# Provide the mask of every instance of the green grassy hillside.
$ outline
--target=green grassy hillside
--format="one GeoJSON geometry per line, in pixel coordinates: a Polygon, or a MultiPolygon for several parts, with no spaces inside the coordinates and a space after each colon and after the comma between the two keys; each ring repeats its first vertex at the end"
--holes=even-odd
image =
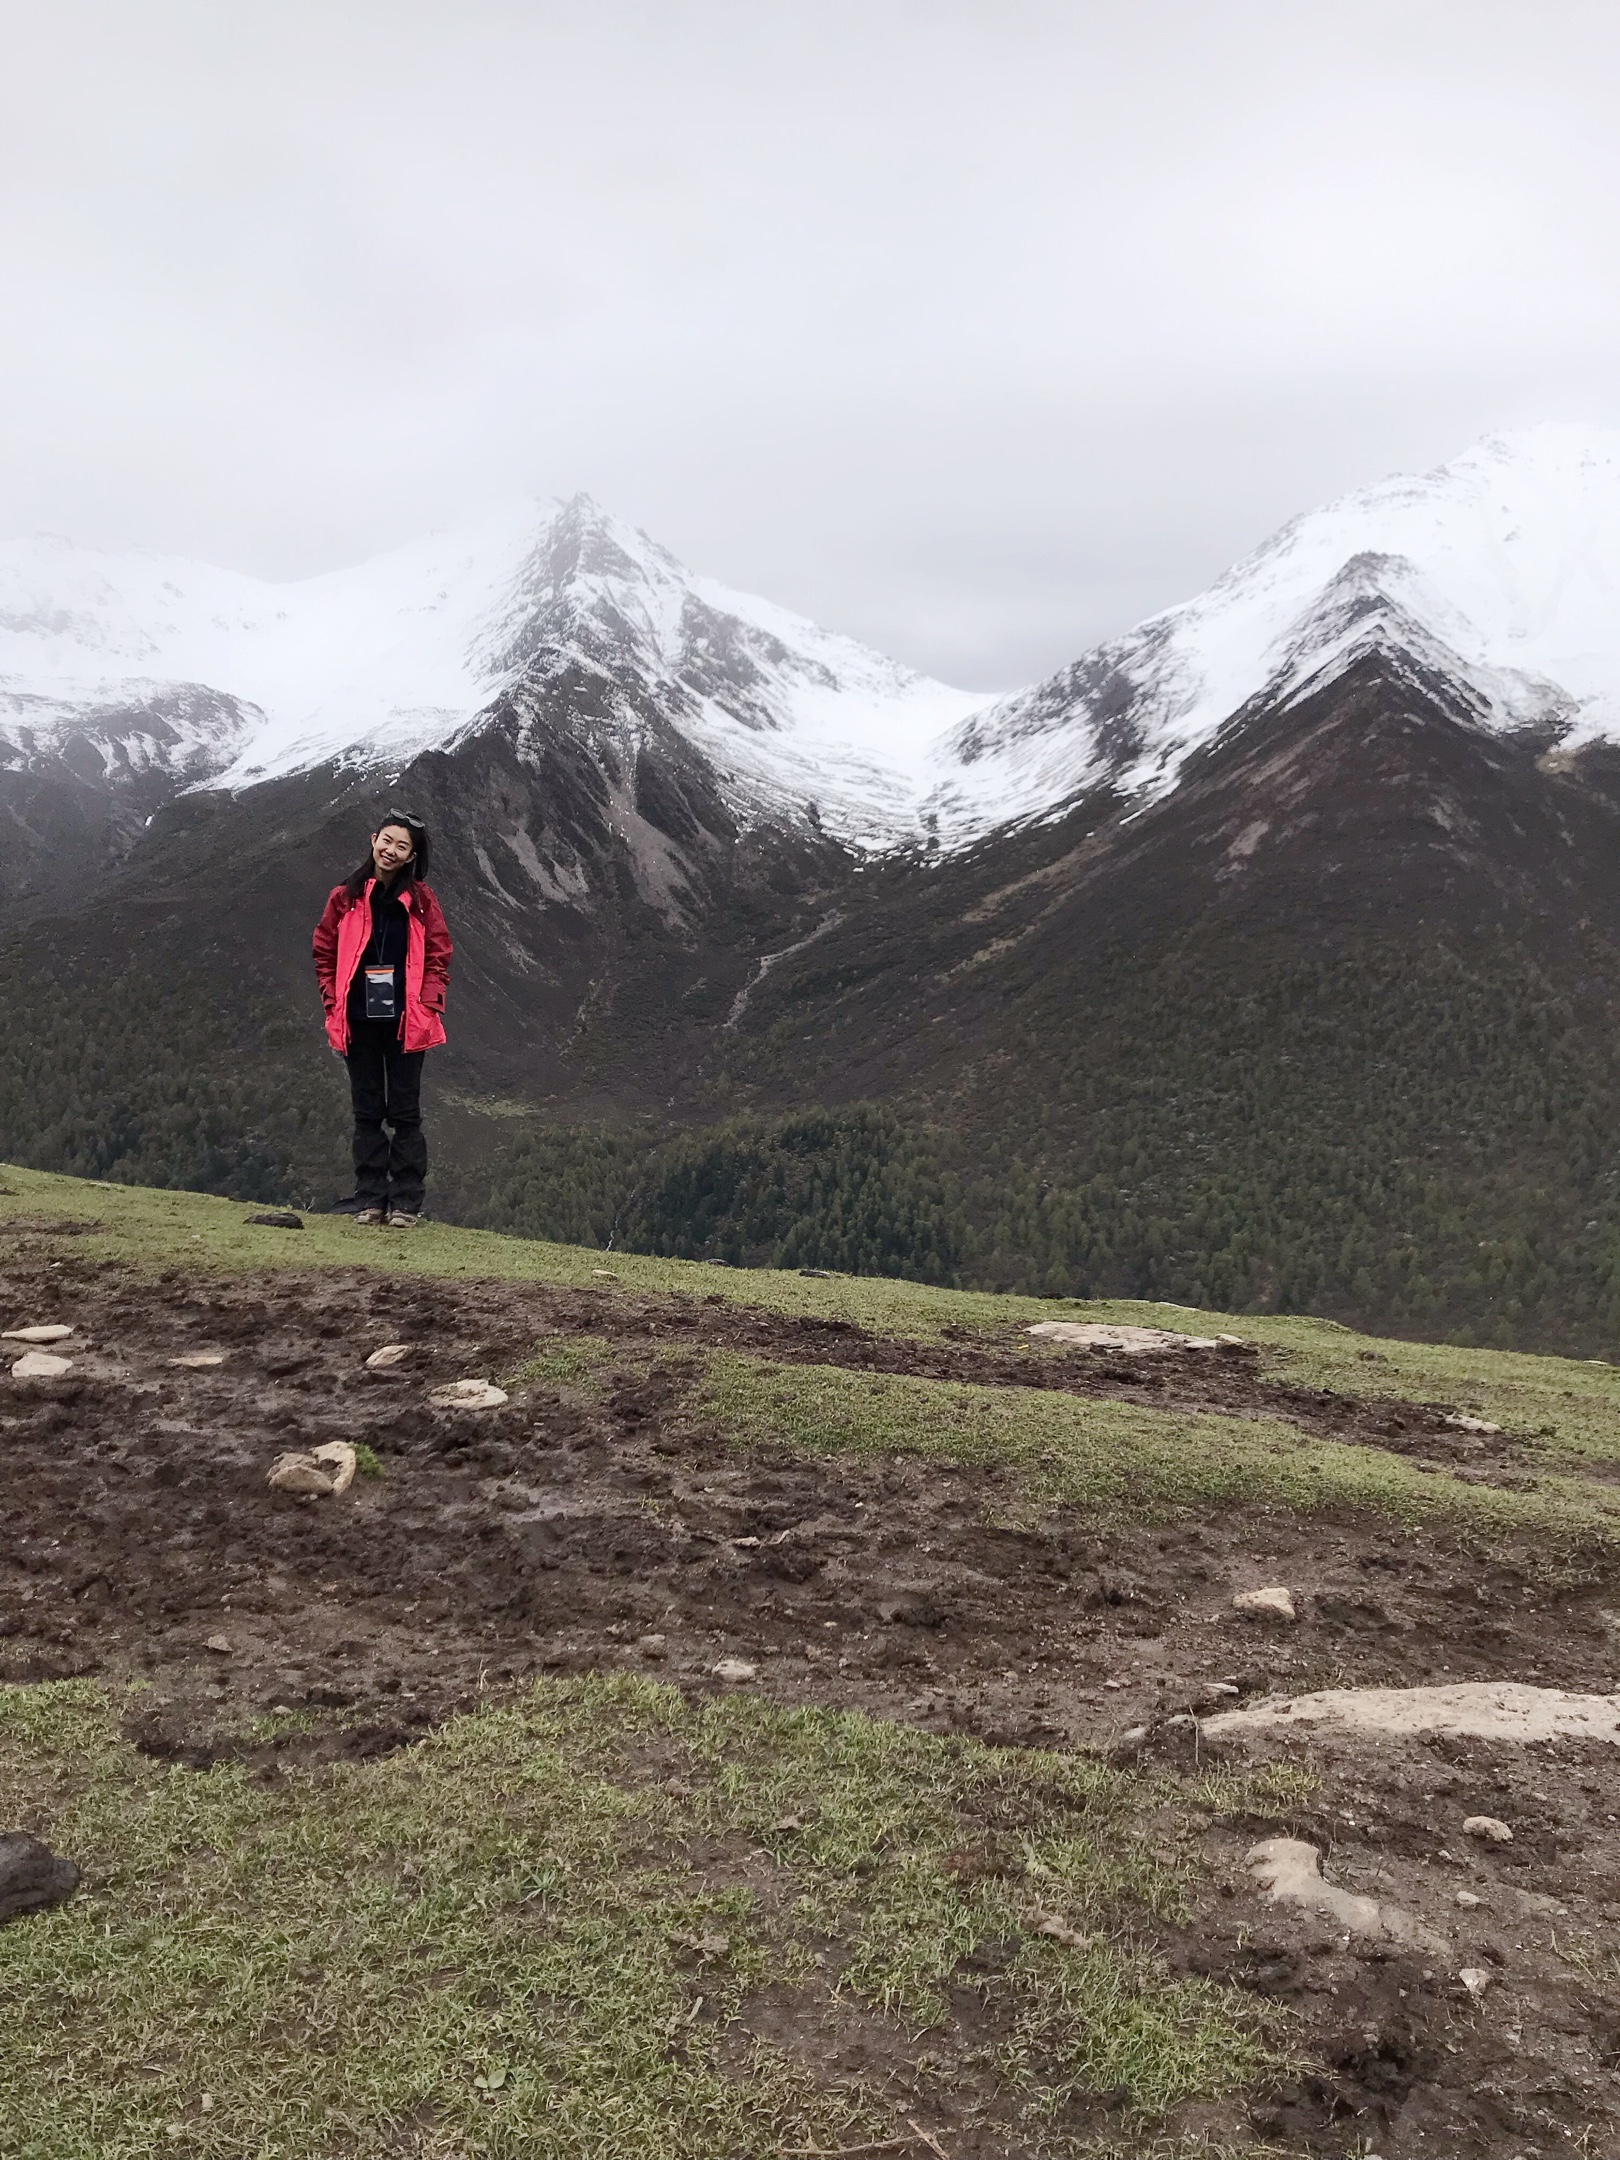
{"type": "MultiPolygon", "coordinates": [[[[766,2160],[837,2153],[1103,2156],[1295,2152],[1247,2130],[1249,2102],[1288,2084],[1314,2047],[1300,2012],[1167,1958],[1212,1894],[1201,1840],[1297,1827],[1316,1804],[1306,1768],[1152,1764],[926,1732],[828,1700],[789,1709],[754,1692],[698,1694],[622,1671],[495,1686],[433,1734],[377,1759],[257,1774],[244,1759],[187,1769],[131,1744],[145,1682],[136,1669],[0,1689],[0,1825],[27,1825],[82,1862],[87,1886],[61,1910],[0,1928],[0,2150],[24,2160],[517,2160],[766,2160]],[[815,2033],[859,2031],[864,2070],[831,2079],[815,2033]],[[949,2094],[956,2131],[915,2096],[949,2094]]],[[[6,1325],[61,1310],[101,1278],[155,1284],[179,1305],[248,1278],[268,1311],[298,1284],[420,1278],[565,1290],[589,1301],[566,1336],[548,1322],[500,1377],[538,1401],[584,1406],[656,1378],[686,1430],[741,1464],[912,1462],[993,1480],[995,1521],[1014,1530],[1062,1516],[1104,1542],[1123,1526],[1246,1517],[1363,1524],[1372,1546],[1430,1537],[1553,1584],[1603,1579],[1620,1563],[1620,1371],[1604,1364],[1366,1337],[1310,1316],[1207,1314],[1164,1303],[1052,1301],[850,1274],[746,1270],[428,1225],[394,1235],[319,1216],[298,1231],[253,1225],[242,1202],[0,1167],[0,1265],[31,1285],[6,1325]],[[1057,1316],[1241,1334],[1259,1346],[1256,1373],[1319,1398],[1435,1405],[1506,1429],[1520,1473],[1492,1484],[1407,1452],[1315,1437],[1287,1418],[1084,1398],[1035,1385],[1055,1352],[1022,1330],[1057,1316]],[[995,1351],[1029,1373],[990,1385],[630,1336],[626,1316],[686,1311],[843,1325],[886,1345],[995,1351]]],[[[341,1710],[261,1713],[247,1739],[344,1723],[341,1710]]],[[[55,1442],[72,1463],[71,1416],[55,1442]]]]}

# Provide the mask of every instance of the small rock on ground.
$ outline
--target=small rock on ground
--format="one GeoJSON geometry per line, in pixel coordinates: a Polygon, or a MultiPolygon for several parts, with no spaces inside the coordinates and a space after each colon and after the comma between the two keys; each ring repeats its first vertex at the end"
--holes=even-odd
{"type": "Polygon", "coordinates": [[[1511,1828],[1499,1819],[1481,1815],[1466,1818],[1462,1826],[1464,1834],[1489,1843],[1507,1843],[1512,1841],[1513,1835],[1511,1828]]]}
{"type": "Polygon", "coordinates": [[[4,1331],[0,1336],[0,1340],[17,1341],[38,1345],[61,1341],[71,1336],[75,1331],[72,1326],[59,1323],[29,1325],[4,1331]]]}
{"type": "Polygon", "coordinates": [[[507,1393],[490,1382],[480,1379],[464,1379],[433,1390],[428,1399],[433,1407],[445,1409],[475,1410],[496,1408],[508,1401],[507,1393]]]}
{"type": "Polygon", "coordinates": [[[1283,1586],[1271,1586],[1238,1593],[1232,1599],[1233,1610],[1244,1615],[1293,1621],[1297,1620],[1297,1612],[1291,1591],[1283,1586]]]}
{"type": "Polygon", "coordinates": [[[305,1227],[302,1218],[290,1210],[260,1212],[246,1218],[249,1225],[299,1230],[305,1227]]]}
{"type": "Polygon", "coordinates": [[[81,1872],[74,1862],[54,1853],[39,1840],[24,1832],[0,1833],[0,1923],[66,1902],[80,1882],[81,1872]]]}
{"type": "Polygon", "coordinates": [[[346,1442],[330,1442],[310,1451],[292,1451],[277,1457],[267,1479],[273,1489],[313,1497],[336,1496],[348,1490],[356,1474],[357,1458],[355,1449],[346,1442]]]}
{"type": "Polygon", "coordinates": [[[750,1661],[735,1657],[726,1657],[717,1662],[711,1669],[714,1676],[729,1684],[741,1684],[757,1678],[757,1665],[750,1661]]]}
{"type": "Polygon", "coordinates": [[[365,1364],[369,1369],[387,1369],[403,1362],[414,1346],[408,1343],[393,1343],[382,1346],[366,1357],[365,1364]]]}
{"type": "Polygon", "coordinates": [[[72,1370],[72,1360],[44,1352],[34,1351],[25,1354],[10,1368],[14,1377],[23,1379],[60,1377],[72,1370]]]}

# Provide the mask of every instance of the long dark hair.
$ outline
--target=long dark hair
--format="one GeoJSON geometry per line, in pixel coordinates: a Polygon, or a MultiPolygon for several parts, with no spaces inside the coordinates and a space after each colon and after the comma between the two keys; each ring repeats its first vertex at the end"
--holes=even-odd
{"type": "MultiPolygon", "coordinates": [[[[427,827],[411,814],[391,810],[383,814],[374,830],[379,831],[394,824],[407,831],[412,841],[414,851],[412,859],[402,867],[394,882],[395,890],[407,883],[426,876],[431,860],[431,839],[427,827]]],[[[345,880],[345,889],[351,898],[357,899],[364,893],[367,882],[377,875],[374,858],[369,850],[361,865],[345,880]]]]}

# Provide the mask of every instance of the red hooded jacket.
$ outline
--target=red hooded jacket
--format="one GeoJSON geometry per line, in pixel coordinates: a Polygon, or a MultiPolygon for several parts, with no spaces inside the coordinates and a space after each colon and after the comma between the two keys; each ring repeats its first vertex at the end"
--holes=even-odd
{"type": "MultiPolygon", "coordinates": [[[[408,880],[396,895],[407,909],[408,931],[405,970],[405,1005],[401,1030],[402,1047],[408,1052],[440,1046],[447,1040],[442,1018],[453,946],[442,911],[430,885],[408,880]]],[[[313,937],[314,961],[325,1010],[327,1038],[337,1051],[348,1052],[348,993],[372,934],[371,894],[376,879],[368,879],[360,897],[352,897],[343,883],[334,888],[313,937]]]]}

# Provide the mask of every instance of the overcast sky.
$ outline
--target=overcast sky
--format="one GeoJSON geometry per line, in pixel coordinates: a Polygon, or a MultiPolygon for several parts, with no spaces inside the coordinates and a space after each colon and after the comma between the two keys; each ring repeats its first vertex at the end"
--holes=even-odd
{"type": "Polygon", "coordinates": [[[156,546],[280,578],[351,562],[495,497],[586,489],[699,567],[973,687],[1011,687],[1202,584],[1288,515],[1395,468],[1436,463],[1488,429],[1544,418],[1620,420],[1620,8],[1565,0],[510,0],[0,0],[0,535],[43,529],[110,546],[156,546]]]}

